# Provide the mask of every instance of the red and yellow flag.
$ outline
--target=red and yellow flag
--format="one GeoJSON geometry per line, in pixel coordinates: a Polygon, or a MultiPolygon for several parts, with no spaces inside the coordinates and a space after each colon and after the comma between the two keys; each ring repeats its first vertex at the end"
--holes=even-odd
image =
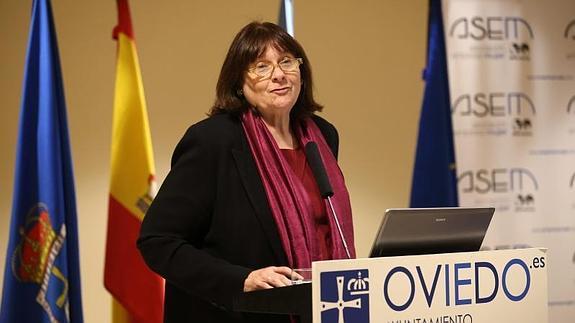
{"type": "Polygon", "coordinates": [[[160,323],[163,317],[163,279],[152,272],[145,264],[136,247],[136,242],[144,215],[155,194],[156,189],[154,178],[155,170],[149,125],[139,64],[127,0],[117,0],[119,22],[114,31],[114,38],[118,41],[117,58],[117,70],[115,90],[111,158],[111,176],[104,283],[106,288],[113,295],[113,322],[137,323],[141,322],[160,323]]]}

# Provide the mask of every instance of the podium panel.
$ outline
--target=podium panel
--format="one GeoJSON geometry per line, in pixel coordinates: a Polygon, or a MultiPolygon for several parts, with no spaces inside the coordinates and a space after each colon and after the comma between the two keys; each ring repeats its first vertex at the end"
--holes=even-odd
{"type": "Polygon", "coordinates": [[[291,286],[267,289],[248,292],[244,292],[234,300],[234,310],[238,312],[255,313],[280,314],[291,315],[299,318],[300,323],[312,323],[312,315],[311,284],[301,284],[291,286]]]}
{"type": "Polygon", "coordinates": [[[480,323],[503,322],[541,323],[548,322],[547,293],[547,266],[546,249],[523,249],[378,258],[313,262],[312,313],[314,323],[397,323],[480,323]]]}

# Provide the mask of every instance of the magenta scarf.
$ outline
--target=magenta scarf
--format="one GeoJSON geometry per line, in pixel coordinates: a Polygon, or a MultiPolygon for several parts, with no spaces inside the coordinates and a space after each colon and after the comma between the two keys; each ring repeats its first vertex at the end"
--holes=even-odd
{"type": "MultiPolygon", "coordinates": [[[[242,115],[242,125],[264,186],[269,203],[289,265],[293,268],[311,268],[311,261],[317,259],[320,251],[316,241],[311,205],[308,194],[303,185],[292,170],[260,116],[250,110],[242,115]]],[[[302,122],[296,125],[294,130],[301,149],[311,140],[317,144],[334,192],[331,200],[339,219],[351,256],[355,259],[354,239],[350,201],[342,173],[335,158],[318,127],[311,118],[307,118],[302,122]]],[[[327,201],[325,201],[325,207],[329,221],[333,249],[331,253],[331,259],[346,259],[346,253],[327,201]]]]}

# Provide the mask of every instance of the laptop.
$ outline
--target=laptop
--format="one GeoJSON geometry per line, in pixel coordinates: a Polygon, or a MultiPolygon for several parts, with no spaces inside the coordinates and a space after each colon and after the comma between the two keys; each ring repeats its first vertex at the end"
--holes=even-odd
{"type": "Polygon", "coordinates": [[[455,207],[453,208],[414,208],[392,209],[386,210],[370,253],[370,257],[377,257],[460,252],[479,251],[494,212],[495,208],[465,208],[455,207]]]}

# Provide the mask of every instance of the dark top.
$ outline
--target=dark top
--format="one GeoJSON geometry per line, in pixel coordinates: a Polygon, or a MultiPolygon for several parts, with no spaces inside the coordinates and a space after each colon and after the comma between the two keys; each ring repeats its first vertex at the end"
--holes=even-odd
{"type": "MultiPolygon", "coordinates": [[[[150,268],[165,278],[165,322],[290,322],[288,317],[236,313],[232,312],[233,298],[243,291],[244,280],[252,270],[272,266],[286,266],[287,262],[267,199],[265,191],[239,119],[227,114],[221,114],[206,119],[190,127],[175,149],[172,159],[172,167],[147,213],[143,221],[138,246],[143,257],[150,268]]],[[[333,152],[337,158],[338,136],[336,129],[321,117],[312,116],[333,152]]]]}

